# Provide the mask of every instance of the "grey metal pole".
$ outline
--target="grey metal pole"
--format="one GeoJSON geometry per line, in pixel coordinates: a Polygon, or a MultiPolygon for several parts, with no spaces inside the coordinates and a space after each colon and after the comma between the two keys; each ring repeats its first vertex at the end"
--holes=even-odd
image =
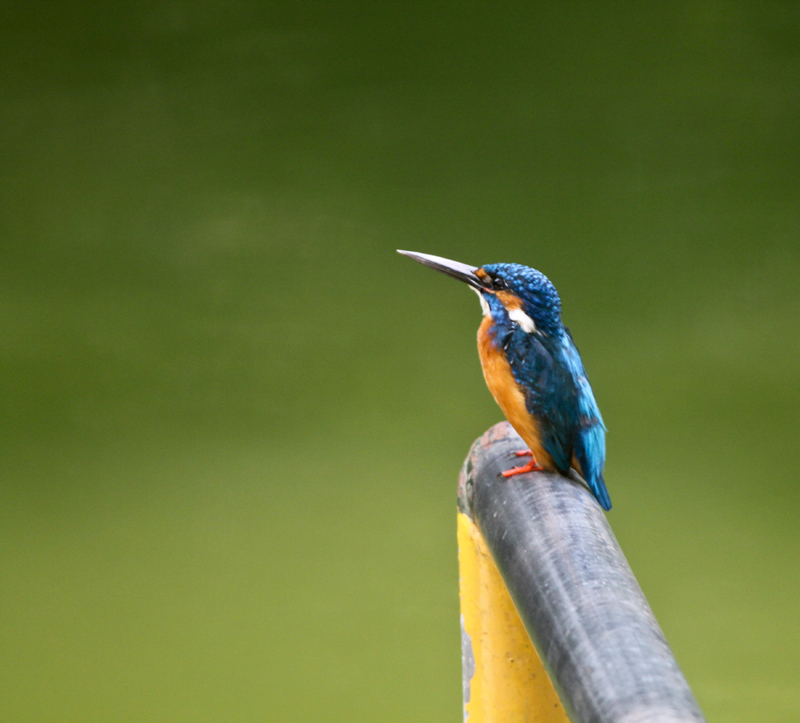
{"type": "Polygon", "coordinates": [[[490,428],[473,446],[465,462],[459,480],[459,509],[473,519],[488,545],[523,622],[548,671],[573,722],[578,723],[698,723],[705,720],[653,614],[596,500],[578,477],[566,478],[557,474],[529,473],[506,479],[499,474],[514,464],[513,452],[526,446],[507,421],[490,428]]]}

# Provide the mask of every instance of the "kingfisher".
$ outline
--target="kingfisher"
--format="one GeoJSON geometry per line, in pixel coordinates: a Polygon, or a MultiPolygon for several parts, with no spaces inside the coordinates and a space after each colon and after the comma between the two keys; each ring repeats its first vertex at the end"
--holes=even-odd
{"type": "Polygon", "coordinates": [[[403,254],[431,268],[464,282],[478,294],[483,314],[478,333],[479,357],[487,386],[508,420],[529,448],[515,455],[532,457],[528,463],[502,472],[504,477],[541,470],[567,475],[572,467],[580,474],[604,510],[611,510],[611,503],[603,477],[605,458],[605,427],[578,350],[569,331],[562,323],[560,298],[552,282],[538,270],[516,263],[496,263],[475,267],[433,255],[399,250],[403,254]]]}

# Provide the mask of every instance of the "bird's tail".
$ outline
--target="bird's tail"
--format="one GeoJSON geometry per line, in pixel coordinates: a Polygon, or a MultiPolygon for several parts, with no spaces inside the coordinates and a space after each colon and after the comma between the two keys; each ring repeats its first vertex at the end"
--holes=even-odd
{"type": "Polygon", "coordinates": [[[593,475],[591,479],[587,480],[589,486],[592,492],[597,499],[601,506],[605,511],[609,511],[612,507],[611,502],[604,480],[602,473],[595,475],[593,475]]]}

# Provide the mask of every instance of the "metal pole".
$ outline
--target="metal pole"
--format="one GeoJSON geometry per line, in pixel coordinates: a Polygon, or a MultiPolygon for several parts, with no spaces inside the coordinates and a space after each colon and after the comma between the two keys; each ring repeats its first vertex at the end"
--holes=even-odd
{"type": "MultiPolygon", "coordinates": [[[[500,572],[521,619],[548,672],[573,723],[701,723],[705,719],[597,502],[576,475],[574,479],[546,473],[521,474],[506,480],[499,473],[513,464],[512,453],[525,445],[507,421],[494,426],[473,445],[459,478],[459,510],[475,523],[500,572]]],[[[472,632],[466,627],[465,646],[476,647],[472,632]]],[[[505,723],[538,719],[504,717],[505,723]]]]}

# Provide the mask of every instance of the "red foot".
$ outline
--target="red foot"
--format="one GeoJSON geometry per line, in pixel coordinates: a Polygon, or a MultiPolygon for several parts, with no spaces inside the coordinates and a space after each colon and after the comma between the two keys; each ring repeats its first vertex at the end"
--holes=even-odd
{"type": "Polygon", "coordinates": [[[517,457],[529,456],[533,456],[532,450],[525,450],[523,451],[517,451],[512,454],[517,457]]]}
{"type": "MultiPolygon", "coordinates": [[[[531,461],[524,465],[519,467],[515,467],[501,473],[503,477],[508,478],[515,475],[530,472],[539,471],[543,471],[545,468],[538,464],[534,457],[531,461]]],[[[516,453],[517,456],[526,456],[525,453],[516,453]]],[[[529,450],[527,454],[531,454],[529,450]]]]}

